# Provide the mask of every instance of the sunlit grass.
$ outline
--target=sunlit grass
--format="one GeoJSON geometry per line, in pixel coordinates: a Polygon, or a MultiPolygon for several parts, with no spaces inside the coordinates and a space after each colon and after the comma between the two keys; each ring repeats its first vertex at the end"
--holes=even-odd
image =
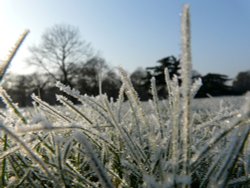
{"type": "MultiPolygon", "coordinates": [[[[206,104],[202,106],[196,105],[193,99],[195,93],[201,85],[200,80],[191,84],[191,63],[189,6],[184,6],[182,28],[183,42],[182,75],[182,86],[179,86],[177,76],[173,80],[169,79],[168,71],[164,70],[168,91],[168,101],[159,101],[156,90],[155,79],[151,80],[153,100],[146,103],[141,102],[126,72],[121,67],[119,70],[123,84],[120,90],[119,97],[116,102],[110,102],[105,94],[94,97],[82,95],[76,90],[68,87],[58,82],[57,87],[66,94],[71,96],[79,101],[82,105],[75,105],[65,97],[57,94],[57,100],[63,105],[55,107],[50,105],[33,94],[34,106],[31,111],[19,109],[18,105],[13,103],[11,99],[2,88],[0,94],[7,107],[1,114],[0,127],[1,131],[0,150],[0,187],[135,187],[231,187],[245,187],[249,186],[250,160],[249,136],[250,124],[250,96],[247,94],[241,107],[228,103],[222,103],[217,107],[208,108],[206,104]],[[124,101],[126,94],[128,101],[124,101]]],[[[18,48],[17,44],[14,51],[18,48]]]]}

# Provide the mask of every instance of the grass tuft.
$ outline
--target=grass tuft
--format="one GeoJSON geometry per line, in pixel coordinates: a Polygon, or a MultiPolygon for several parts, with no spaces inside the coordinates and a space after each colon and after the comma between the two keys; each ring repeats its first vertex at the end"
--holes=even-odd
{"type": "MultiPolygon", "coordinates": [[[[57,95],[57,100],[63,105],[59,106],[51,106],[36,96],[32,95],[35,106],[31,113],[22,113],[31,109],[19,109],[4,89],[0,88],[0,94],[6,106],[6,110],[0,114],[0,152],[0,187],[103,187],[110,188],[149,187],[153,188],[164,187],[249,187],[250,183],[249,137],[250,127],[250,94],[246,94],[244,105],[240,108],[236,108],[233,104],[221,103],[218,110],[208,108],[209,105],[218,103],[216,99],[198,101],[205,103],[201,109],[193,105],[197,100],[192,99],[202,84],[201,80],[191,81],[191,40],[189,6],[185,5],[183,10],[182,21],[182,44],[181,77],[175,76],[171,80],[167,69],[165,69],[165,78],[168,95],[168,101],[158,100],[156,82],[152,77],[151,85],[153,100],[145,103],[141,102],[127,74],[123,69],[119,68],[121,79],[123,83],[120,89],[118,101],[110,103],[100,87],[100,95],[96,97],[81,95],[80,92],[58,82],[56,86],[62,91],[78,100],[81,104],[76,106],[68,99],[61,95],[57,95]],[[178,85],[181,78],[182,84],[178,85]]],[[[8,66],[28,32],[25,32],[17,43],[11,54],[0,70],[0,78],[2,78],[8,66]]]]}

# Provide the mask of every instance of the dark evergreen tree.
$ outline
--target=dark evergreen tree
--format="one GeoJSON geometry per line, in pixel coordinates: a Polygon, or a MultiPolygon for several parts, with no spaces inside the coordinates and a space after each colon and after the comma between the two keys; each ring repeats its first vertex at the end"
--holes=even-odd
{"type": "MultiPolygon", "coordinates": [[[[166,98],[167,96],[166,85],[165,80],[164,69],[167,68],[168,68],[170,79],[172,79],[174,75],[178,76],[179,78],[180,73],[179,74],[180,64],[180,59],[177,58],[173,56],[169,56],[156,61],[161,65],[153,67],[149,67],[145,68],[148,70],[150,76],[149,76],[146,78],[150,80],[153,77],[155,77],[156,81],[157,91],[158,89],[158,94],[160,98],[166,98]]],[[[145,83],[150,85],[150,81],[148,82],[145,83]]],[[[181,83],[181,80],[179,79],[179,83],[181,83]]]]}
{"type": "Polygon", "coordinates": [[[227,75],[218,74],[210,73],[206,74],[208,75],[202,76],[202,85],[196,96],[197,97],[206,97],[210,95],[213,96],[223,96],[232,94],[232,87],[226,84],[230,80],[227,75]]]}

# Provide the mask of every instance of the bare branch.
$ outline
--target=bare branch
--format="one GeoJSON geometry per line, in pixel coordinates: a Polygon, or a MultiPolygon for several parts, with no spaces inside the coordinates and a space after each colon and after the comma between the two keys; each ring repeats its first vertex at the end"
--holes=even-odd
{"type": "Polygon", "coordinates": [[[77,28],[70,25],[55,25],[52,27],[47,29],[42,36],[42,39],[40,44],[36,46],[30,47],[31,57],[27,60],[29,64],[33,64],[42,69],[55,79],[58,80],[58,75],[60,81],[68,85],[72,85],[71,80],[70,80],[74,71],[72,71],[72,64],[79,64],[84,61],[92,54],[92,50],[90,44],[80,38],[79,30],[77,28]]]}

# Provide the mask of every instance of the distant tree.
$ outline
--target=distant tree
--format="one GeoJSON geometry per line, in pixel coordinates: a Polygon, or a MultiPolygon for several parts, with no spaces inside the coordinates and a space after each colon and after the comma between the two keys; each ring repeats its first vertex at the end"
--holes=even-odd
{"type": "Polygon", "coordinates": [[[108,70],[110,71],[106,72],[102,79],[102,93],[106,93],[109,98],[113,98],[115,101],[118,97],[120,88],[122,83],[117,74],[112,70],[108,70]]]}
{"type": "Polygon", "coordinates": [[[159,66],[151,67],[147,67],[146,69],[152,73],[152,76],[154,76],[158,82],[164,83],[165,78],[164,77],[164,69],[167,68],[168,68],[169,73],[171,80],[175,74],[176,75],[178,76],[181,74],[179,73],[180,67],[180,59],[179,59],[174,56],[169,56],[164,58],[163,58],[157,61],[157,63],[161,64],[159,66]]]}
{"type": "Polygon", "coordinates": [[[76,73],[77,77],[74,82],[76,86],[77,89],[80,90],[81,93],[95,96],[99,94],[99,82],[102,77],[104,77],[108,70],[108,66],[103,58],[97,57],[93,57],[79,67],[76,73]]]}
{"type": "MultiPolygon", "coordinates": [[[[180,59],[177,58],[173,56],[170,56],[166,57],[157,61],[160,65],[158,66],[152,67],[148,67],[146,68],[149,72],[151,76],[151,77],[155,77],[156,81],[156,85],[158,90],[158,94],[160,97],[161,98],[166,98],[167,94],[166,87],[164,71],[165,68],[168,68],[170,79],[172,79],[174,75],[178,76],[181,74],[179,73],[180,67],[180,59]]],[[[181,82],[179,78],[179,83],[181,82]]],[[[148,82],[147,84],[149,84],[148,82]]]]}
{"type": "Polygon", "coordinates": [[[27,61],[31,64],[33,64],[41,68],[53,78],[56,80],[58,80],[67,85],[72,86],[72,79],[74,78],[76,69],[75,70],[75,65],[80,63],[87,59],[89,59],[92,54],[92,50],[90,44],[80,38],[79,30],[75,27],[70,25],[55,25],[52,27],[47,29],[42,36],[41,42],[39,45],[35,45],[29,48],[31,53],[31,57],[29,57],[27,61]]]}
{"type": "Polygon", "coordinates": [[[42,100],[43,99],[45,91],[48,87],[52,87],[53,80],[46,74],[32,73],[34,74],[26,75],[26,77],[29,77],[31,81],[29,84],[29,86],[32,90],[32,92],[39,96],[42,100]]]}
{"type": "Polygon", "coordinates": [[[15,103],[18,103],[19,106],[22,107],[26,106],[31,105],[31,98],[30,96],[32,92],[31,81],[32,83],[32,78],[24,75],[15,75],[11,74],[11,75],[6,76],[5,81],[3,84],[3,87],[7,92],[15,103]]]}
{"type": "Polygon", "coordinates": [[[242,94],[246,92],[246,91],[250,91],[250,69],[249,71],[241,72],[240,71],[236,77],[236,78],[233,82],[233,87],[236,94],[242,94]]]}
{"type": "Polygon", "coordinates": [[[133,84],[138,85],[143,85],[145,81],[144,78],[146,78],[148,73],[146,70],[141,67],[138,68],[133,72],[130,74],[130,78],[133,84]]]}
{"type": "Polygon", "coordinates": [[[139,68],[135,70],[130,76],[131,81],[141,100],[148,100],[150,96],[149,89],[150,91],[150,80],[151,76],[149,72],[146,70],[142,68],[139,68]]]}
{"type": "Polygon", "coordinates": [[[207,97],[208,95],[215,96],[219,96],[228,95],[232,94],[232,87],[227,85],[227,82],[230,80],[227,75],[217,74],[211,73],[206,74],[208,75],[202,76],[202,85],[196,96],[197,97],[207,97]]]}
{"type": "Polygon", "coordinates": [[[52,104],[56,104],[56,103],[52,101],[56,101],[55,98],[55,92],[47,92],[52,89],[50,88],[55,88],[53,82],[49,78],[47,75],[34,73],[35,74],[25,75],[17,75],[13,74],[7,75],[6,76],[5,80],[2,85],[3,87],[11,97],[12,98],[14,102],[18,103],[21,107],[33,105],[32,104],[31,94],[34,93],[40,97],[44,100],[51,103],[52,104]]]}

